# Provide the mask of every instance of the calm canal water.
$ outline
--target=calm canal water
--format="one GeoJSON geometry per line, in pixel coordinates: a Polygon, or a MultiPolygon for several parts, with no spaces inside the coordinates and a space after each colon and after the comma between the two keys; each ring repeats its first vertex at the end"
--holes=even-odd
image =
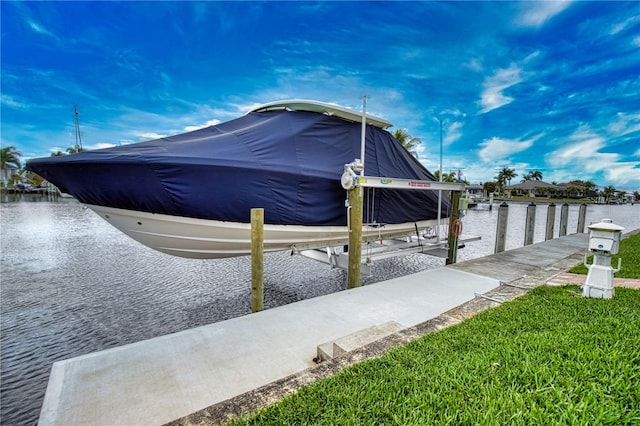
{"type": "MultiPolygon", "coordinates": [[[[53,201],[24,197],[16,201],[3,200],[0,204],[1,255],[1,359],[0,420],[5,425],[32,425],[37,423],[52,364],[57,361],[231,318],[250,313],[250,262],[248,257],[217,260],[197,260],[177,258],[153,251],[128,238],[79,203],[69,199],[53,201]]],[[[346,273],[301,257],[281,252],[265,255],[265,308],[270,308],[346,289],[346,273]]],[[[461,261],[493,253],[498,204],[491,210],[470,210],[464,221],[464,235],[479,235],[483,240],[470,243],[458,252],[461,261]]],[[[405,257],[380,261],[374,265],[375,276],[363,278],[364,285],[444,265],[445,260],[415,253],[405,257]]],[[[587,224],[608,217],[629,230],[640,228],[640,206],[588,206],[587,224]]],[[[525,204],[511,204],[509,208],[509,233],[507,249],[523,246],[525,204]]],[[[539,205],[537,213],[535,242],[544,240],[547,205],[539,205]]],[[[569,233],[575,233],[578,206],[570,206],[569,233]]],[[[556,236],[559,228],[560,206],[556,212],[556,236]]]]}

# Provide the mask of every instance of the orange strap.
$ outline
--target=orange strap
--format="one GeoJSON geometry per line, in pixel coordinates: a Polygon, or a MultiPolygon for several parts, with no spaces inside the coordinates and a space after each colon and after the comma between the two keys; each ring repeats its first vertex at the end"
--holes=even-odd
{"type": "Polygon", "coordinates": [[[459,237],[462,233],[463,225],[461,220],[459,219],[454,219],[451,224],[451,232],[454,237],[459,237]]]}

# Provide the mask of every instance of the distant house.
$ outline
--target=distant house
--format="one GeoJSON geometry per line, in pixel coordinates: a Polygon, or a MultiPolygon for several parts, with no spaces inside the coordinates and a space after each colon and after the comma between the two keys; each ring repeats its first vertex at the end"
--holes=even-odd
{"type": "Polygon", "coordinates": [[[567,191],[567,187],[562,185],[556,185],[541,181],[531,180],[533,181],[526,181],[518,184],[505,187],[505,192],[510,196],[527,196],[531,197],[550,196],[565,196],[567,191]]]}
{"type": "Polygon", "coordinates": [[[5,169],[0,169],[0,183],[1,181],[5,187],[7,184],[18,171],[19,169],[15,167],[8,164],[7,164],[5,169]]]}
{"type": "Polygon", "coordinates": [[[616,199],[619,203],[623,204],[628,203],[632,203],[634,202],[634,198],[633,193],[629,192],[621,191],[616,191],[616,199]]]}
{"type": "Polygon", "coordinates": [[[471,185],[466,185],[465,189],[466,189],[468,195],[477,198],[481,197],[485,197],[486,199],[486,194],[484,194],[484,190],[483,185],[475,184],[469,184],[471,185]]]}

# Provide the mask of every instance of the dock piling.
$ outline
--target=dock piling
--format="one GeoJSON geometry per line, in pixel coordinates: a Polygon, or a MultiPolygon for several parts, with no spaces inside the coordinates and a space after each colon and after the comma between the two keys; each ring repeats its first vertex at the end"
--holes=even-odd
{"type": "Polygon", "coordinates": [[[567,235],[568,217],[568,211],[569,207],[568,203],[564,203],[561,207],[560,225],[559,234],[560,237],[565,236],[567,235]]]}
{"type": "Polygon", "coordinates": [[[360,286],[361,264],[362,240],[363,205],[364,191],[362,186],[357,186],[349,191],[349,240],[348,263],[348,274],[347,278],[348,284],[348,288],[355,288],[360,286]]]}
{"type": "Polygon", "coordinates": [[[547,214],[546,228],[545,237],[545,241],[553,239],[555,220],[555,215],[556,207],[554,203],[550,203],[548,207],[547,214]]]}
{"type": "Polygon", "coordinates": [[[509,205],[505,202],[502,202],[499,207],[498,210],[497,228],[496,235],[496,240],[494,253],[504,252],[505,248],[506,238],[507,232],[508,210],[509,205]]]}
{"type": "Polygon", "coordinates": [[[451,200],[451,213],[449,217],[448,247],[448,253],[446,261],[447,265],[456,263],[457,259],[458,242],[458,238],[462,230],[462,223],[460,220],[460,212],[459,205],[461,197],[461,191],[452,191],[451,200]]]}
{"type": "Polygon", "coordinates": [[[536,206],[534,202],[531,202],[527,207],[526,215],[525,232],[524,245],[530,245],[533,243],[535,224],[536,206]]]}
{"type": "Polygon", "coordinates": [[[251,309],[253,313],[264,310],[264,274],[263,261],[264,239],[264,208],[255,208],[251,210],[251,309]]]}
{"type": "Polygon", "coordinates": [[[584,203],[582,203],[579,208],[579,212],[577,228],[577,233],[584,233],[584,229],[586,220],[586,211],[587,205],[584,203]]]}

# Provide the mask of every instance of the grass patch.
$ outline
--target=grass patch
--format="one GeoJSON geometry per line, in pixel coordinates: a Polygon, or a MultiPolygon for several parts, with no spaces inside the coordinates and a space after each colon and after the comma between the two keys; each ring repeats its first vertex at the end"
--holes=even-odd
{"type": "MultiPolygon", "coordinates": [[[[640,234],[636,234],[625,238],[621,241],[618,255],[612,256],[612,266],[617,268],[618,258],[622,258],[622,263],[621,270],[615,274],[615,277],[636,279],[640,278],[640,234]]],[[[572,273],[587,275],[588,271],[587,268],[581,264],[568,271],[572,273]]],[[[593,256],[589,256],[588,261],[590,265],[593,263],[593,256]]]]}
{"type": "Polygon", "coordinates": [[[297,425],[446,424],[450,425],[505,424],[513,425],[582,424],[640,424],[640,291],[620,288],[612,300],[582,298],[577,286],[537,288],[524,296],[478,315],[458,325],[424,337],[388,352],[382,357],[352,366],[333,377],[303,388],[280,402],[244,418],[235,420],[230,424],[297,425]]]}

